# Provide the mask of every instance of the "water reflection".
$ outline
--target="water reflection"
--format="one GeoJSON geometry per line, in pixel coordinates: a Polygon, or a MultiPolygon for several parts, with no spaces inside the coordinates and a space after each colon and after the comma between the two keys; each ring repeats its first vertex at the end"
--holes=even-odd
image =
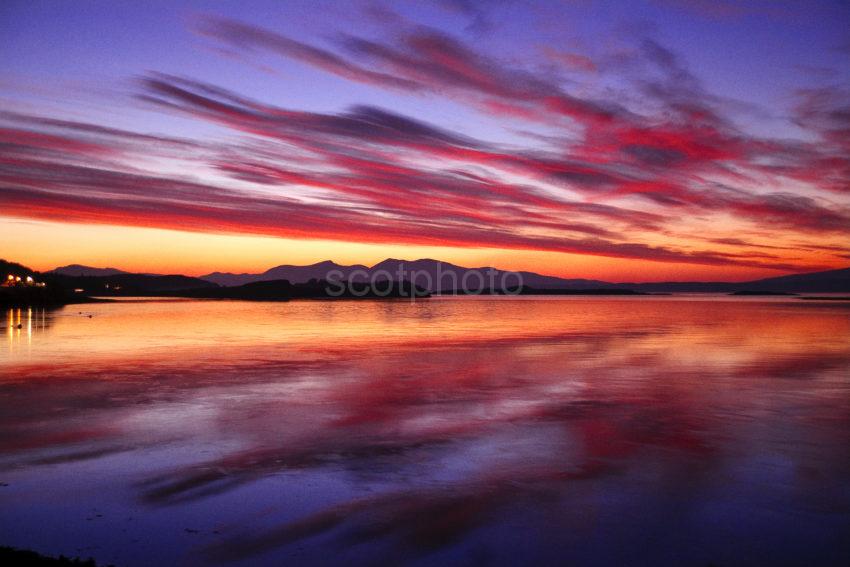
{"type": "Polygon", "coordinates": [[[9,357],[17,356],[23,351],[29,356],[34,334],[45,332],[48,325],[47,310],[43,308],[29,308],[6,309],[6,331],[9,357]]]}
{"type": "Polygon", "coordinates": [[[195,302],[89,306],[87,314],[65,309],[48,317],[54,324],[37,332],[27,355],[10,349],[0,401],[0,464],[7,483],[0,517],[17,543],[69,553],[77,538],[97,543],[100,560],[130,565],[180,557],[191,563],[219,560],[253,563],[414,562],[511,564],[521,560],[541,563],[650,564],[840,563],[848,554],[850,455],[850,310],[844,305],[823,306],[792,301],[585,299],[530,300],[258,304],[195,302]],[[145,525],[121,532],[84,521],[95,505],[145,525]],[[34,487],[63,482],[73,489],[70,503],[49,503],[34,487]],[[50,537],[35,536],[43,524],[55,525],[50,537]]]}

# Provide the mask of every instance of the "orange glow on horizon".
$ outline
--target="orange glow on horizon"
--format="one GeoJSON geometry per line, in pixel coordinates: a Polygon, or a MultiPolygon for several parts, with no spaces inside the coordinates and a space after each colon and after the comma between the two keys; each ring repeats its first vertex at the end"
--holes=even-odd
{"type": "MultiPolygon", "coordinates": [[[[197,276],[216,271],[240,273],[258,273],[281,264],[306,265],[330,259],[340,264],[358,264],[373,265],[388,257],[404,259],[432,258],[469,267],[491,266],[508,270],[523,270],[562,277],[641,282],[670,280],[739,281],[782,275],[780,271],[762,268],[674,263],[610,257],[527,250],[379,244],[324,240],[299,240],[283,238],[233,234],[216,234],[121,226],[44,222],[0,217],[0,229],[5,234],[1,257],[43,271],[69,264],[111,267],[132,272],[173,273],[197,276]]],[[[812,270],[844,267],[825,253],[807,252],[806,263],[795,262],[812,270]]]]}
{"type": "MultiPolygon", "coordinates": [[[[258,273],[282,264],[306,265],[329,259],[341,264],[374,264],[388,257],[407,259],[432,258],[469,267],[492,266],[508,270],[524,270],[568,278],[583,278],[613,281],[660,281],[664,280],[739,281],[782,275],[777,270],[692,264],[682,264],[541,251],[429,246],[387,245],[321,240],[305,240],[226,234],[211,234],[144,228],[45,222],[0,218],[0,228],[6,236],[2,252],[4,258],[43,271],[69,264],[81,264],[99,267],[112,267],[132,272],[173,273],[197,276],[216,271],[258,273]]],[[[844,267],[828,255],[809,253],[806,264],[814,271],[826,267],[844,267]]]]}

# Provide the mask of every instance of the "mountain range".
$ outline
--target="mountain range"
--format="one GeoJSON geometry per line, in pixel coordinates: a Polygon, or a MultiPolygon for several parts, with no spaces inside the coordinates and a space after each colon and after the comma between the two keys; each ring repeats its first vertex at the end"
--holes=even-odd
{"type": "Polygon", "coordinates": [[[519,282],[516,273],[522,277],[522,285],[529,290],[630,290],[649,293],[692,292],[725,293],[742,292],[787,293],[850,293],[850,268],[784,276],[741,282],[613,282],[585,279],[569,279],[529,272],[511,272],[489,267],[470,268],[431,259],[408,260],[387,259],[370,267],[363,265],[342,265],[329,261],[304,266],[292,265],[281,265],[258,274],[215,272],[196,278],[181,276],[157,276],[149,274],[130,274],[114,268],[97,268],[76,264],[58,268],[47,273],[66,277],[115,279],[118,284],[136,282],[153,285],[159,292],[173,285],[175,290],[214,286],[233,287],[257,282],[285,280],[293,284],[301,284],[316,280],[327,279],[333,271],[337,280],[347,280],[354,274],[357,280],[375,279],[397,279],[400,268],[404,274],[403,279],[409,280],[413,273],[419,274],[414,283],[430,292],[453,291],[466,279],[470,288],[477,288],[482,274],[488,281],[492,277],[496,285],[516,286],[519,282]]]}
{"type": "Polygon", "coordinates": [[[409,274],[416,273],[421,277],[415,283],[427,288],[431,292],[453,289],[452,282],[462,283],[465,276],[472,287],[478,284],[478,277],[472,273],[483,274],[489,282],[491,270],[497,286],[505,277],[507,285],[517,286],[520,280],[512,274],[519,274],[522,278],[522,285],[537,289],[566,289],[597,288],[616,285],[601,281],[582,279],[567,279],[530,272],[509,272],[491,267],[468,268],[432,259],[421,259],[412,261],[389,258],[370,267],[363,265],[340,265],[328,260],[307,266],[287,265],[278,266],[259,274],[237,274],[217,272],[201,276],[199,278],[227,287],[262,281],[277,280],[287,280],[293,283],[305,283],[312,279],[327,279],[329,273],[336,270],[340,274],[339,279],[348,280],[354,272],[357,279],[367,279],[375,275],[387,280],[386,273],[396,280],[400,270],[408,276],[401,279],[409,279],[409,274]],[[443,286],[436,285],[440,279],[443,286]],[[432,285],[424,286],[429,280],[432,285]]]}

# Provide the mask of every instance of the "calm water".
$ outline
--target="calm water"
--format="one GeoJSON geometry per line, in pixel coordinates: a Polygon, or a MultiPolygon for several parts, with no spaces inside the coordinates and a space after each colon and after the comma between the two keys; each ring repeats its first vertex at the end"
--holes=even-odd
{"type": "Polygon", "coordinates": [[[5,312],[0,361],[0,544],[87,557],[118,566],[229,563],[244,564],[482,564],[807,565],[850,565],[850,303],[809,303],[798,299],[667,298],[436,299],[417,302],[318,302],[266,303],[163,301],[71,306],[57,311],[5,312]]]}

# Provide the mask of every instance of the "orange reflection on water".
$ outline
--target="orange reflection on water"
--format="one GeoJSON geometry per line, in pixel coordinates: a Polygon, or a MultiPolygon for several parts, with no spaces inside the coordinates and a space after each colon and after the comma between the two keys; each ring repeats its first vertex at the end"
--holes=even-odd
{"type": "Polygon", "coordinates": [[[33,340],[33,335],[45,331],[47,324],[46,309],[29,307],[24,309],[18,308],[6,310],[6,330],[9,361],[23,354],[29,359],[33,340]]]}
{"type": "MultiPolygon", "coordinates": [[[[842,536],[850,511],[845,487],[850,475],[850,307],[840,303],[820,304],[793,299],[651,298],[439,299],[417,302],[293,302],[284,304],[176,301],[85,305],[48,313],[26,356],[17,350],[0,362],[7,371],[0,385],[0,463],[19,471],[22,481],[102,462],[100,483],[115,477],[114,493],[98,485],[97,498],[119,507],[127,490],[138,499],[128,516],[155,516],[159,510],[204,511],[195,521],[214,533],[196,553],[234,561],[296,553],[306,562],[320,560],[327,549],[315,541],[332,541],[339,558],[359,562],[422,559],[474,545],[508,562],[518,550],[533,560],[622,563],[632,556],[611,556],[642,529],[683,548],[680,562],[726,564],[744,549],[775,562],[793,556],[798,542],[813,563],[827,563],[848,550],[842,536]]],[[[122,539],[112,562],[129,563],[146,555],[122,539]]],[[[87,487],[96,481],[68,473],[60,478],[87,487]]],[[[643,564],[665,563],[642,555],[643,564]]]]}
{"type": "Polygon", "coordinates": [[[616,357],[636,356],[643,348],[656,352],[660,336],[664,339],[663,352],[674,363],[702,362],[715,365],[742,363],[744,359],[773,357],[800,351],[817,335],[819,351],[842,352],[850,327],[844,305],[817,305],[793,299],[745,300],[722,297],[700,298],[674,298],[436,299],[415,302],[397,301],[256,303],[216,301],[140,301],[70,306],[55,312],[7,310],[10,356],[2,363],[11,365],[40,363],[90,364],[131,357],[165,363],[188,355],[233,360],[247,359],[265,352],[270,356],[300,352],[403,348],[406,344],[422,348],[440,348],[464,343],[483,344],[518,340],[629,336],[627,351],[617,351],[616,357]],[[24,362],[11,349],[25,338],[32,349],[24,362]],[[50,328],[43,342],[32,340],[33,333],[41,333],[50,328]]]}

